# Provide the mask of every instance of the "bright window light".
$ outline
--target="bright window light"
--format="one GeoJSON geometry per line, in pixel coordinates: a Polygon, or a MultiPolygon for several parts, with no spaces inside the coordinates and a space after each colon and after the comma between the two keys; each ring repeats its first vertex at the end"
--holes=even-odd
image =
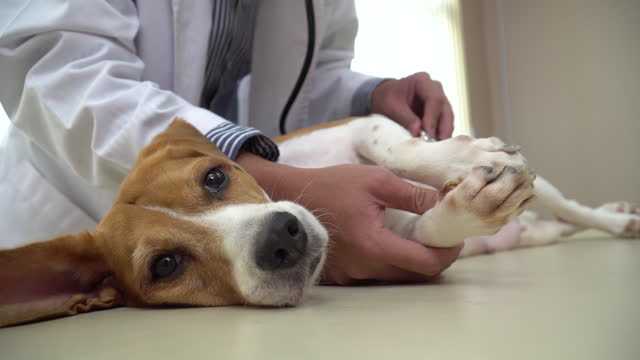
{"type": "Polygon", "coordinates": [[[468,116],[467,88],[466,84],[460,10],[458,0],[355,0],[359,22],[359,29],[355,47],[355,57],[352,63],[352,70],[382,77],[400,78],[421,71],[426,71],[432,78],[441,82],[454,110],[455,116],[455,126],[454,135],[463,134],[473,134],[468,116]]]}

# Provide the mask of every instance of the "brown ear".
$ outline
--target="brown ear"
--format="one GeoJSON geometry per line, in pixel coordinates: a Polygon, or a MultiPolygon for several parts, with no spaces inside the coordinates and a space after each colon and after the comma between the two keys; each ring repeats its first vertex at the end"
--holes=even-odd
{"type": "Polygon", "coordinates": [[[189,138],[198,138],[207,141],[206,137],[199,132],[195,127],[183,119],[179,118],[175,118],[172,122],[163,133],[159,134],[159,136],[164,136],[170,137],[174,139],[189,138]]]}
{"type": "Polygon", "coordinates": [[[138,164],[148,158],[155,156],[161,156],[175,158],[193,156],[197,156],[201,154],[218,155],[223,155],[221,151],[208,139],[189,123],[182,119],[176,117],[172,122],[165,130],[154,137],[150,144],[144,147],[139,154],[134,169],[136,168],[138,164]],[[162,155],[157,154],[162,153],[162,155]]]}
{"type": "Polygon", "coordinates": [[[110,308],[122,305],[122,299],[117,290],[107,285],[111,271],[104,259],[97,249],[92,235],[85,232],[75,235],[63,236],[46,241],[30,244],[14,249],[0,250],[0,327],[46,319],[72,315],[93,310],[110,308]]]}

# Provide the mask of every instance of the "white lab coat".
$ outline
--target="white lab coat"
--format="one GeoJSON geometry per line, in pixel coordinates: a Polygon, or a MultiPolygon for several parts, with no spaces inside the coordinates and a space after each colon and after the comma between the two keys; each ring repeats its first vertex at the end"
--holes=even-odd
{"type": "MultiPolygon", "coordinates": [[[[211,2],[202,0],[138,0],[136,6],[131,0],[89,1],[84,0],[32,1],[13,0],[0,6],[0,99],[11,120],[9,135],[2,140],[0,152],[0,248],[93,228],[112,204],[116,190],[140,150],[176,116],[184,117],[204,133],[225,120],[206,110],[194,106],[200,99],[211,20],[211,2]]],[[[293,0],[269,0],[262,2],[258,13],[250,79],[243,81],[239,108],[240,124],[256,127],[269,136],[277,135],[278,119],[299,75],[306,53],[308,31],[304,1],[293,0]]],[[[309,73],[287,119],[288,130],[350,115],[352,97],[356,89],[371,77],[348,71],[357,24],[353,3],[349,1],[314,0],[316,44],[309,73]]]]}

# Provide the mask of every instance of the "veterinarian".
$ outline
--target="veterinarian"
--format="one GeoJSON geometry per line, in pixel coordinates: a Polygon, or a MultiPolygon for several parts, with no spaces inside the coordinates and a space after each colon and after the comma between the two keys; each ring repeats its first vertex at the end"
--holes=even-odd
{"type": "Polygon", "coordinates": [[[386,170],[362,166],[343,166],[313,170],[298,169],[277,164],[278,150],[269,137],[319,123],[372,112],[388,115],[416,135],[421,127],[437,138],[451,137],[453,120],[452,110],[440,84],[423,73],[396,80],[384,80],[349,70],[357,27],[354,3],[341,0],[272,0],[260,2],[248,0],[171,0],[54,1],[6,2],[0,15],[0,99],[12,122],[0,156],[0,226],[3,230],[3,247],[93,228],[112,204],[117,187],[131,167],[139,150],[176,117],[184,117],[253,175],[275,200],[298,198],[311,209],[324,209],[335,231],[324,281],[348,284],[359,279],[421,281],[441,272],[455,260],[460,249],[431,249],[398,237],[382,227],[385,206],[421,213],[433,205],[438,194],[409,185],[386,170]]]}

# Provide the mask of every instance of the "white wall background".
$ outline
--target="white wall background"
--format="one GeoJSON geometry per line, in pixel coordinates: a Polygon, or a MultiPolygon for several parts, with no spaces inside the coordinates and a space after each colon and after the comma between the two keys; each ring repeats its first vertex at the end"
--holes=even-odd
{"type": "Polygon", "coordinates": [[[483,43],[486,59],[486,78],[475,76],[483,70],[478,67],[469,79],[476,79],[470,97],[486,101],[473,101],[475,114],[492,114],[487,131],[523,147],[524,154],[535,169],[559,187],[566,196],[593,206],[612,200],[627,200],[640,203],[640,0],[463,0],[465,18],[481,19],[482,29],[466,33],[467,43],[483,43]]]}

